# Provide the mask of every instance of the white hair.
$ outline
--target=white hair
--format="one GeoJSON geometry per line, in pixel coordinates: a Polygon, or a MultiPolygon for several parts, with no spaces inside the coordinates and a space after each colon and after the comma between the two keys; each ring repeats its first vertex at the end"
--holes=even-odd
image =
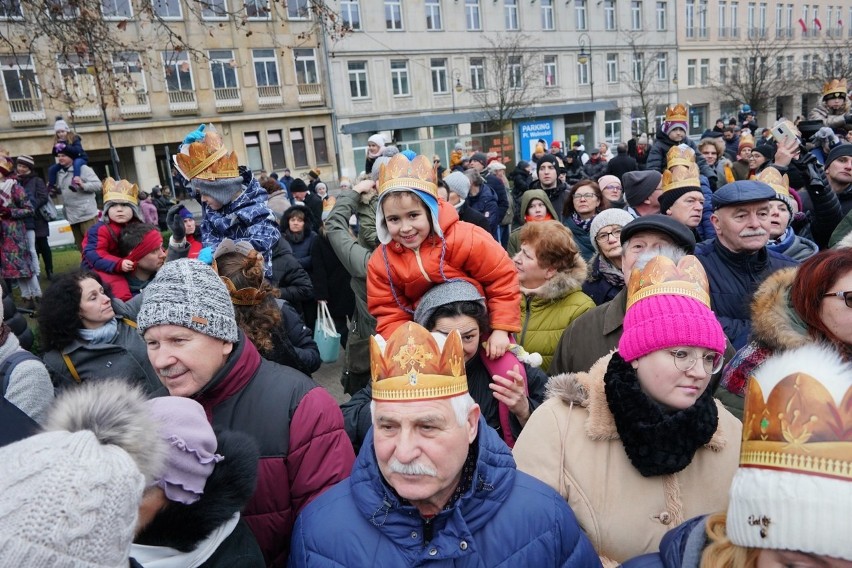
{"type": "MultiPolygon", "coordinates": [[[[471,410],[476,403],[469,393],[465,393],[447,399],[450,403],[459,426],[465,426],[467,423],[468,417],[471,410]]],[[[375,410],[376,402],[371,400],[370,407],[371,416],[375,417],[375,410]]]]}
{"type": "Polygon", "coordinates": [[[688,255],[685,250],[675,245],[662,245],[658,248],[656,248],[644,252],[640,255],[634,264],[633,269],[641,270],[654,258],[658,256],[663,256],[669,258],[676,264],[684,257],[688,255]]]}

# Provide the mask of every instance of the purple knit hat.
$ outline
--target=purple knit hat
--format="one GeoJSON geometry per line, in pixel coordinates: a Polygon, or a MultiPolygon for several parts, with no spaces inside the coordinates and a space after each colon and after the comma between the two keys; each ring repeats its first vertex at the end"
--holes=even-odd
{"type": "Polygon", "coordinates": [[[162,488],[169,501],[181,503],[187,505],[197,502],[203,494],[206,481],[213,471],[216,464],[226,458],[215,453],[217,446],[217,439],[202,406],[192,399],[174,396],[153,398],[147,402],[153,418],[159,426],[159,436],[168,443],[166,463],[162,473],[155,475],[154,485],[162,488]]]}
{"type": "Polygon", "coordinates": [[[624,360],[630,362],[658,350],[679,346],[702,347],[723,354],[726,342],[722,328],[710,307],[707,278],[703,268],[694,256],[686,256],[676,265],[668,257],[658,256],[651,260],[642,270],[634,269],[629,279],[627,309],[623,324],[623,334],[619,341],[619,352],[624,360]]]}

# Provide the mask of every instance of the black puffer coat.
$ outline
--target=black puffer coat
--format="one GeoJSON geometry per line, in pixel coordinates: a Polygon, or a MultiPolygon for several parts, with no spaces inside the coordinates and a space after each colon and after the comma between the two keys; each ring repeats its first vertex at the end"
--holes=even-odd
{"type": "Polygon", "coordinates": [[[33,343],[33,332],[29,327],[26,319],[17,309],[12,295],[4,280],[0,279],[2,286],[3,316],[3,323],[9,326],[11,330],[17,337],[22,348],[29,351],[32,347],[33,343]]]}

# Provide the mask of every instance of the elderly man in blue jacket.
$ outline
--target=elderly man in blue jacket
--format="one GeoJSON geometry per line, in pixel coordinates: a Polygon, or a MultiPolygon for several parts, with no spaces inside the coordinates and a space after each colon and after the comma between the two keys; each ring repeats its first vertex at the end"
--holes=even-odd
{"type": "Polygon", "coordinates": [[[383,346],[376,336],[371,343],[372,403],[372,425],[349,479],[341,482],[304,509],[296,524],[291,545],[290,566],[368,566],[376,568],[396,568],[402,566],[515,566],[588,567],[601,566],[598,557],[565,501],[548,486],[517,470],[510,450],[481,417],[480,410],[468,393],[461,336],[456,329],[447,336],[431,334],[414,322],[400,326],[383,346]]]}

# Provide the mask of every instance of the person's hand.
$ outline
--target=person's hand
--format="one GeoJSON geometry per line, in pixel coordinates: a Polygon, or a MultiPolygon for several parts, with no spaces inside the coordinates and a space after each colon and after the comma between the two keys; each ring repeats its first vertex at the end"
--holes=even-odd
{"type": "Polygon", "coordinates": [[[4,206],[0,206],[0,218],[6,219],[11,218],[12,214],[11,209],[8,207],[4,206]]]}
{"type": "Polygon", "coordinates": [[[241,165],[237,167],[244,184],[246,185],[250,184],[253,179],[253,172],[247,166],[241,165]]]}
{"type": "Polygon", "coordinates": [[[127,259],[123,259],[120,264],[120,268],[122,272],[129,272],[133,271],[134,267],[134,262],[131,260],[127,259]]]}
{"type": "Polygon", "coordinates": [[[492,375],[492,382],[489,386],[495,399],[507,406],[511,413],[515,415],[521,424],[524,425],[530,415],[529,401],[525,392],[524,381],[523,376],[520,374],[518,365],[514,365],[512,370],[507,371],[507,377],[503,377],[499,375],[492,375]]]}
{"type": "Polygon", "coordinates": [[[494,330],[487,341],[486,346],[486,353],[490,359],[495,359],[503,355],[507,351],[510,344],[508,332],[501,330],[494,330]]]}
{"type": "Polygon", "coordinates": [[[363,194],[371,190],[375,187],[375,182],[370,179],[367,179],[360,182],[353,187],[353,190],[360,194],[363,194]]]}
{"type": "Polygon", "coordinates": [[[799,144],[797,139],[793,138],[790,138],[778,141],[775,157],[773,163],[781,166],[788,167],[799,151],[799,144]]]}
{"type": "Polygon", "coordinates": [[[177,243],[181,242],[185,239],[186,235],[183,218],[179,215],[179,211],[183,208],[183,205],[179,204],[171,207],[167,212],[166,221],[168,228],[171,230],[174,241],[177,243]]]}

